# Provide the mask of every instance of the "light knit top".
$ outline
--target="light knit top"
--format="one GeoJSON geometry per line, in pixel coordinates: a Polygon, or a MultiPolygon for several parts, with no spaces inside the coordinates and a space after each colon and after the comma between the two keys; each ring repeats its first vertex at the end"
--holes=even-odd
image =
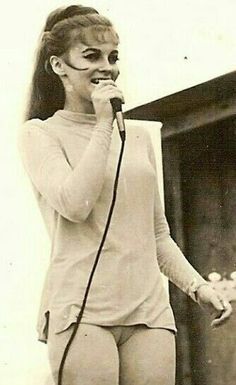
{"type": "MultiPolygon", "coordinates": [[[[50,263],[43,291],[38,323],[39,340],[46,342],[49,315],[54,318],[55,333],[60,333],[76,320],[83,298],[87,282],[104,229],[111,201],[114,179],[120,148],[120,139],[117,130],[105,125],[97,126],[95,115],[59,110],[51,117],[44,121],[33,119],[24,124],[20,134],[20,149],[25,167],[33,185],[37,200],[50,236],[52,245],[50,263]]],[[[205,281],[188,262],[170,235],[159,197],[153,148],[148,133],[143,129],[133,127],[128,129],[124,155],[121,169],[116,203],[109,231],[94,278],[82,322],[106,326],[117,325],[132,325],[142,323],[150,327],[161,327],[176,330],[173,314],[161,275],[161,271],[181,289],[194,298],[192,291],[193,286],[205,281]]]]}

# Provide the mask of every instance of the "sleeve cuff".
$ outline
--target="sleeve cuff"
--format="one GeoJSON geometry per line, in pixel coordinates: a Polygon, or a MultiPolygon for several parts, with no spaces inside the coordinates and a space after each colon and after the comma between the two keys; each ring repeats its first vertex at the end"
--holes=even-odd
{"type": "Polygon", "coordinates": [[[209,283],[201,277],[201,279],[194,278],[190,285],[189,286],[188,291],[187,289],[187,294],[192,298],[194,302],[197,302],[197,293],[198,289],[202,286],[209,286],[209,283]]]}

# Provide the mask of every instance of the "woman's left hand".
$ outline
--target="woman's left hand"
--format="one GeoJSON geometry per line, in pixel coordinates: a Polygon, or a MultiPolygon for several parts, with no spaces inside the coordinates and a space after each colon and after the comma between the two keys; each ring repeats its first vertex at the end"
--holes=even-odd
{"type": "Polygon", "coordinates": [[[197,296],[197,301],[202,308],[204,309],[214,317],[213,321],[211,323],[211,327],[215,328],[224,324],[229,318],[232,312],[232,307],[227,298],[223,297],[221,293],[214,289],[209,285],[204,285],[199,287],[196,294],[197,296]]]}

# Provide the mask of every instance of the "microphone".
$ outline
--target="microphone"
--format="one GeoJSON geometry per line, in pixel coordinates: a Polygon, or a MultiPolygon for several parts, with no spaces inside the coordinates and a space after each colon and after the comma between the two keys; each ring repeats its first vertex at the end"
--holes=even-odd
{"type": "Polygon", "coordinates": [[[120,136],[122,141],[125,141],[126,138],[125,125],[122,110],[122,103],[120,99],[118,98],[112,98],[110,100],[114,114],[116,119],[119,132],[120,136]]]}

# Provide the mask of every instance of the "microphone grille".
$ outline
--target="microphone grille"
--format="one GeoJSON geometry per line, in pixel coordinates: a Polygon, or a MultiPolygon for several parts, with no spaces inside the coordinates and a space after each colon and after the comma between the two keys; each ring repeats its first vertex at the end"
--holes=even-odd
{"type": "Polygon", "coordinates": [[[114,113],[116,113],[120,111],[122,111],[122,103],[120,99],[118,98],[114,98],[110,99],[110,100],[114,113]]]}

